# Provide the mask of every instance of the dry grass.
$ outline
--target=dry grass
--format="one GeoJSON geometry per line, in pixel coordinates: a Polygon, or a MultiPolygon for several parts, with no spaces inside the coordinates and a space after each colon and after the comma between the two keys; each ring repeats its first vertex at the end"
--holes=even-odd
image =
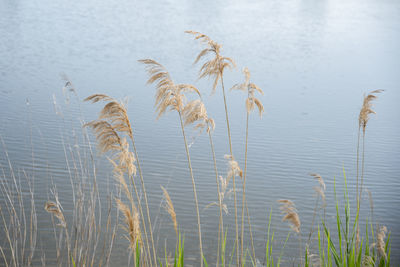
{"type": "MultiPolygon", "coordinates": [[[[64,151],[72,188],[72,219],[66,219],[54,185],[51,191],[53,200],[45,203],[45,210],[51,214],[56,250],[57,266],[82,266],[109,265],[118,223],[113,221],[122,216],[123,221],[121,225],[129,244],[130,254],[135,256],[135,264],[142,266],[157,266],[160,260],[156,255],[148,201],[138,155],[135,144],[134,133],[125,104],[105,94],[95,94],[84,99],[92,103],[105,102],[97,119],[83,125],[93,130],[101,154],[108,154],[108,158],[113,167],[114,176],[118,186],[116,196],[109,194],[108,210],[105,229],[101,219],[101,197],[97,187],[96,172],[91,146],[86,131],[84,137],[88,146],[87,157],[93,160],[84,165],[79,149],[75,150],[64,144],[64,151]],[[140,177],[147,213],[143,213],[140,195],[134,180],[138,173],[140,177]],[[128,185],[125,178],[127,174],[133,185],[128,185]],[[116,209],[111,205],[115,199],[116,209]],[[115,215],[110,211],[115,210],[115,215]]],[[[213,79],[212,94],[220,82],[223,93],[230,153],[224,157],[229,163],[226,177],[219,176],[212,137],[215,122],[208,114],[198,89],[190,84],[176,84],[164,66],[152,59],[138,60],[144,65],[149,76],[147,83],[156,85],[155,104],[158,118],[169,111],[176,111],[179,117],[193,189],[199,236],[200,262],[203,266],[203,249],[200,216],[195,181],[184,127],[191,125],[200,132],[205,129],[209,136],[214,164],[218,197],[219,214],[217,266],[221,257],[225,258],[225,249],[223,211],[228,215],[228,206],[224,201],[229,193],[233,192],[234,199],[236,235],[232,256],[237,258],[235,265],[244,265],[244,208],[246,207],[253,252],[252,260],[256,261],[250,219],[245,195],[249,114],[257,108],[260,118],[264,112],[264,106],[255,94],[264,94],[259,87],[250,81],[250,71],[244,67],[245,82],[233,86],[231,90],[241,90],[248,93],[245,101],[247,113],[244,170],[241,169],[233,154],[226,98],[223,79],[224,70],[235,67],[234,59],[220,55],[222,46],[203,33],[186,31],[207,46],[197,56],[194,63],[204,61],[199,70],[199,78],[207,77],[213,79]],[[241,251],[239,255],[239,242],[235,177],[243,178],[242,218],[241,233],[241,251]],[[200,98],[189,101],[186,93],[194,93],[200,98]],[[228,188],[232,179],[233,189],[228,188]]],[[[28,198],[30,209],[26,209],[20,180],[14,172],[9,161],[11,180],[4,173],[0,180],[0,188],[5,200],[4,206],[0,206],[0,213],[4,227],[0,231],[4,236],[4,241],[0,247],[0,254],[3,258],[6,266],[32,266],[36,247],[37,231],[37,222],[32,182],[24,172],[29,187],[28,198]]],[[[372,108],[372,103],[383,90],[376,90],[364,96],[359,118],[359,137],[357,149],[357,203],[359,212],[364,173],[364,145],[366,128],[371,114],[375,114],[372,108]],[[359,145],[361,130],[363,134],[361,187],[358,193],[358,181],[359,145]]],[[[282,221],[287,222],[292,230],[298,234],[300,245],[300,259],[304,254],[301,248],[301,222],[295,205],[290,199],[278,200],[283,217],[282,221]]],[[[319,184],[313,188],[317,194],[315,209],[305,255],[306,259],[316,257],[308,250],[318,207],[325,208],[326,204],[325,194],[326,184],[320,175],[314,173],[310,174],[319,184]],[[323,205],[317,205],[320,197],[323,205]]],[[[376,234],[376,250],[380,258],[388,261],[390,255],[385,248],[387,229],[383,225],[376,234]]],[[[172,220],[174,229],[180,245],[177,217],[170,195],[165,188],[161,186],[166,203],[165,208],[172,220]]],[[[65,95],[71,92],[76,96],[76,90],[67,79],[63,89],[65,95]]],[[[374,265],[378,260],[366,254],[362,261],[365,266],[374,265]]],[[[357,251],[360,237],[357,227],[355,247],[357,251]]],[[[46,265],[46,260],[43,252],[42,265],[46,265]]],[[[221,263],[225,267],[225,259],[221,263]]],[[[290,235],[290,230],[285,244],[290,235]]]]}

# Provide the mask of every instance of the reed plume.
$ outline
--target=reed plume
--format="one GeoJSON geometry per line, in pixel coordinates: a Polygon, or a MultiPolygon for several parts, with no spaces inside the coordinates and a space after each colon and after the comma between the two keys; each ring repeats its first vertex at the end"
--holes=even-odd
{"type": "Polygon", "coordinates": [[[163,191],[164,196],[166,203],[165,209],[169,214],[173,223],[177,238],[178,238],[178,225],[176,217],[176,214],[172,201],[168,192],[162,185],[161,188],[163,191]]]}
{"type": "Polygon", "coordinates": [[[255,260],[255,255],[254,244],[252,236],[251,226],[249,213],[245,196],[246,177],[247,171],[247,163],[248,141],[248,130],[249,116],[252,110],[257,106],[259,112],[260,118],[261,118],[264,111],[264,107],[259,99],[255,97],[255,93],[257,92],[263,95],[263,91],[255,84],[250,81],[250,73],[247,67],[242,70],[245,76],[245,80],[243,83],[234,85],[230,90],[239,90],[247,92],[246,105],[246,126],[245,149],[245,159],[243,180],[242,187],[242,211],[241,234],[241,258],[243,258],[244,238],[244,210],[246,206],[249,223],[249,229],[251,238],[251,242],[253,251],[253,257],[255,260]]]}
{"type": "Polygon", "coordinates": [[[365,139],[366,129],[368,122],[370,118],[370,114],[376,114],[374,110],[372,110],[372,101],[378,98],[377,97],[376,94],[383,92],[385,90],[375,90],[366,95],[364,95],[362,107],[359,114],[358,123],[359,128],[358,129],[357,155],[357,175],[356,173],[357,181],[356,187],[357,199],[357,208],[360,209],[360,204],[362,192],[364,173],[365,146],[365,139]],[[361,167],[361,184],[359,189],[358,183],[359,177],[359,152],[361,129],[362,131],[362,157],[361,162],[362,160],[361,167]]]}
{"type": "Polygon", "coordinates": [[[189,92],[194,92],[200,96],[200,93],[197,88],[189,84],[175,84],[171,78],[169,73],[165,68],[165,67],[156,61],[151,59],[144,59],[138,61],[144,64],[149,77],[147,83],[150,84],[156,83],[156,88],[155,103],[157,114],[158,112],[157,118],[164,114],[168,109],[177,111],[179,118],[187,156],[188,166],[190,172],[192,183],[197,216],[200,253],[200,259],[201,267],[203,266],[203,252],[201,232],[200,216],[197,196],[197,192],[191,162],[189,151],[184,128],[183,115],[183,111],[187,101],[184,93],[189,92]]]}
{"type": "MultiPolygon", "coordinates": [[[[127,172],[130,178],[137,198],[140,216],[142,218],[142,222],[149,258],[151,253],[149,243],[151,242],[153,253],[154,265],[157,261],[153,237],[151,220],[145,186],[134,138],[132,127],[129,119],[125,105],[104,94],[95,94],[86,98],[85,101],[91,101],[92,103],[96,103],[102,101],[108,102],[103,108],[100,113],[98,120],[90,122],[85,125],[91,127],[94,131],[102,154],[111,150],[114,154],[111,161],[113,163],[115,172],[127,172]],[[143,213],[141,201],[135,182],[133,178],[136,174],[136,167],[135,163],[136,163],[140,178],[145,201],[147,219],[150,235],[150,242],[148,239],[147,229],[143,213]],[[130,138],[134,152],[134,154],[129,151],[129,144],[125,137],[121,139],[118,133],[124,134],[130,138]]],[[[148,260],[151,266],[151,259],[148,260]]],[[[130,205],[133,206],[133,200],[130,205]]]]}
{"type": "Polygon", "coordinates": [[[124,220],[125,226],[122,226],[122,229],[126,231],[127,235],[126,238],[129,242],[129,248],[133,251],[135,251],[137,242],[141,243],[141,236],[140,227],[139,214],[135,205],[130,208],[121,201],[120,199],[116,198],[117,207],[121,212],[124,218],[124,220]]]}
{"type": "Polygon", "coordinates": [[[387,230],[386,226],[382,226],[377,234],[377,243],[376,245],[379,255],[385,259],[386,261],[387,259],[387,255],[385,249],[385,241],[387,230]]]}
{"type": "Polygon", "coordinates": [[[290,200],[286,199],[282,199],[277,202],[281,204],[280,208],[281,212],[284,216],[281,221],[286,221],[289,223],[292,230],[298,233],[300,233],[300,229],[301,223],[294,203],[290,200]]]}
{"type": "Polygon", "coordinates": [[[202,59],[211,55],[212,58],[205,62],[201,67],[199,71],[199,78],[209,77],[213,79],[212,94],[215,93],[218,82],[223,80],[223,76],[225,68],[230,68],[237,67],[233,59],[229,57],[225,57],[221,55],[222,45],[219,44],[206,35],[198,32],[192,31],[184,31],[186,33],[194,35],[196,40],[199,40],[204,43],[207,47],[201,51],[195,59],[194,64],[198,63],[202,59]]]}

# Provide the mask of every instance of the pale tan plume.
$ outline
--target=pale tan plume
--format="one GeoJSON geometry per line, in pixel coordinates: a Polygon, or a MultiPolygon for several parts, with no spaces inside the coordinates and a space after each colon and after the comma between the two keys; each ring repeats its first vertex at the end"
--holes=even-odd
{"type": "Polygon", "coordinates": [[[66,221],[60,206],[58,203],[51,201],[47,201],[44,208],[47,212],[52,214],[59,220],[59,224],[56,225],[64,228],[66,228],[66,221]]]}
{"type": "Polygon", "coordinates": [[[284,216],[281,221],[288,221],[290,225],[290,226],[295,232],[299,233],[301,224],[297,211],[293,202],[289,200],[285,199],[281,199],[283,200],[278,200],[278,201],[281,205],[280,209],[284,216]]]}
{"type": "Polygon", "coordinates": [[[113,154],[111,161],[114,167],[114,171],[119,172],[126,172],[130,175],[136,175],[135,158],[133,152],[129,151],[129,144],[125,137],[121,138],[119,132],[133,138],[133,134],[131,126],[125,106],[107,95],[101,94],[95,94],[86,98],[85,101],[99,102],[100,100],[108,102],[101,111],[98,119],[90,122],[84,125],[86,127],[91,127],[95,135],[98,142],[98,146],[101,153],[105,153],[111,151],[113,154]]]}
{"type": "Polygon", "coordinates": [[[96,120],[85,124],[84,127],[91,127],[95,135],[98,142],[98,147],[101,153],[105,153],[109,151],[117,151],[121,150],[121,140],[118,134],[115,130],[113,126],[108,122],[103,120],[96,120]]]}
{"type": "Polygon", "coordinates": [[[196,64],[205,57],[212,56],[210,59],[206,60],[204,64],[201,67],[199,73],[199,78],[209,77],[214,80],[213,84],[212,93],[213,94],[219,81],[220,81],[223,75],[225,68],[232,68],[237,66],[232,58],[221,56],[221,50],[222,46],[216,42],[206,35],[195,31],[184,31],[186,33],[194,35],[196,40],[200,40],[202,42],[206,44],[206,48],[205,48],[199,53],[194,62],[196,64]]]}
{"type": "Polygon", "coordinates": [[[385,90],[375,90],[366,95],[367,96],[364,95],[363,105],[360,111],[359,118],[359,127],[363,129],[363,133],[365,134],[366,127],[369,120],[369,115],[372,114],[376,114],[375,111],[372,110],[372,101],[376,99],[377,97],[375,94],[383,92],[385,90]]]}
{"type": "Polygon", "coordinates": [[[325,193],[326,187],[325,183],[323,179],[320,174],[315,173],[311,173],[310,176],[314,177],[318,182],[319,185],[314,187],[315,192],[316,190],[317,195],[319,195],[323,201],[323,206],[325,206],[325,193]]]}
{"type": "Polygon", "coordinates": [[[169,214],[173,223],[176,234],[178,237],[178,225],[176,217],[176,213],[171,199],[169,194],[166,189],[162,186],[161,187],[162,191],[163,190],[164,197],[166,201],[166,205],[165,208],[166,210],[169,214]]]}
{"type": "Polygon", "coordinates": [[[225,155],[224,158],[228,160],[229,169],[227,175],[228,182],[234,176],[238,176],[242,178],[243,176],[243,172],[238,163],[234,158],[232,155],[225,155]]]}
{"type": "Polygon", "coordinates": [[[204,104],[203,103],[200,99],[196,99],[189,102],[185,105],[182,111],[182,114],[185,126],[191,124],[195,124],[194,128],[197,129],[202,130],[205,128],[207,129],[207,133],[214,130],[215,128],[215,123],[213,119],[208,117],[207,111],[204,104]]]}
{"type": "Polygon", "coordinates": [[[108,102],[103,108],[100,113],[99,117],[99,121],[103,120],[108,121],[114,130],[126,134],[132,138],[133,134],[132,129],[127,112],[126,108],[122,102],[120,103],[114,99],[104,94],[94,94],[84,99],[84,101],[91,101],[93,104],[99,101],[103,101],[108,102]]]}
{"type": "Polygon", "coordinates": [[[117,207],[121,212],[123,216],[125,225],[121,227],[127,232],[127,236],[126,237],[130,244],[130,248],[134,251],[136,248],[136,244],[137,242],[141,243],[141,236],[140,227],[139,214],[137,211],[136,206],[132,205],[132,210],[119,199],[118,198],[116,199],[117,207]]]}
{"type": "Polygon", "coordinates": [[[382,226],[377,234],[377,243],[376,245],[379,255],[384,258],[387,259],[387,255],[385,251],[385,239],[387,231],[387,230],[386,226],[382,226]]]}
{"type": "Polygon", "coordinates": [[[146,65],[146,70],[150,77],[147,82],[149,84],[156,83],[156,87],[155,104],[157,113],[157,118],[163,115],[168,109],[177,111],[181,113],[186,103],[186,98],[184,94],[186,92],[192,92],[197,93],[200,97],[200,93],[197,88],[192,85],[188,84],[175,84],[172,80],[168,72],[163,65],[154,60],[150,59],[143,59],[138,61],[146,65]]]}
{"type": "Polygon", "coordinates": [[[261,118],[264,111],[264,107],[262,103],[259,99],[255,97],[255,93],[257,92],[263,95],[264,93],[261,88],[260,88],[255,84],[250,82],[250,73],[247,67],[243,68],[243,72],[245,76],[245,80],[243,83],[239,84],[235,84],[230,90],[240,90],[248,93],[248,97],[246,99],[246,109],[249,114],[257,105],[257,108],[259,112],[259,115],[261,118]]]}

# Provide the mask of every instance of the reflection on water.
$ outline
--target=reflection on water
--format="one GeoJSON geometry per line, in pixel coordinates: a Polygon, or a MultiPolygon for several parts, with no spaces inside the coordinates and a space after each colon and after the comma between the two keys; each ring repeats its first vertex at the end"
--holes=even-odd
{"type": "MultiPolygon", "coordinates": [[[[400,260],[399,195],[400,184],[397,179],[399,171],[399,85],[400,5],[397,1],[290,1],[234,1],[228,4],[217,1],[121,1],[117,3],[109,1],[19,1],[1,0],[0,6],[0,133],[15,168],[34,175],[38,207],[47,200],[52,180],[56,184],[61,198],[67,200],[71,195],[63,143],[83,146],[79,119],[90,120],[95,118],[99,107],[76,102],[74,97],[68,106],[64,102],[60,73],[66,73],[75,85],[80,99],[92,93],[103,92],[118,98],[129,97],[129,115],[133,123],[149,194],[152,215],[155,219],[159,247],[163,248],[165,238],[173,240],[174,233],[167,216],[160,206],[162,192],[159,185],[167,187],[176,208],[178,220],[185,235],[185,245],[188,261],[197,255],[196,220],[192,198],[192,192],[177,116],[171,113],[156,122],[153,105],[154,88],[145,85],[145,72],[137,60],[152,57],[168,68],[175,81],[182,83],[195,83],[203,93],[209,114],[216,120],[215,142],[219,168],[222,174],[227,168],[223,156],[229,153],[221,92],[209,97],[210,82],[196,80],[197,70],[191,63],[201,47],[183,32],[189,29],[204,32],[223,44],[223,53],[237,60],[238,68],[226,74],[225,80],[227,88],[242,80],[241,67],[248,66],[252,74],[252,80],[266,92],[262,100],[267,111],[263,119],[251,115],[249,127],[248,198],[258,255],[263,255],[266,223],[270,207],[274,210],[272,222],[277,236],[277,246],[286,236],[288,226],[281,222],[276,199],[289,198],[296,202],[305,233],[310,225],[314,206],[313,187],[315,183],[308,173],[319,172],[327,182],[328,222],[333,216],[333,179],[342,182],[342,166],[346,170],[350,191],[355,189],[355,163],[357,132],[357,116],[364,92],[379,89],[386,89],[374,106],[376,113],[367,128],[365,185],[373,194],[375,217],[392,232],[392,257],[397,264],[400,260]],[[62,109],[62,117],[54,114],[53,93],[62,109]]],[[[207,136],[188,131],[193,143],[190,149],[201,208],[216,200],[215,178],[207,136]]],[[[241,165],[244,161],[245,112],[243,94],[230,91],[228,98],[231,121],[234,154],[241,165]]],[[[214,260],[216,247],[217,211],[214,206],[201,211],[206,257],[214,260]]],[[[103,158],[98,158],[98,178],[105,193],[110,186],[110,167],[103,158]]],[[[43,246],[50,237],[45,235],[50,217],[38,208],[43,246]]],[[[286,261],[291,262],[297,258],[297,239],[289,240],[286,261]]],[[[233,231],[233,199],[228,202],[229,214],[226,219],[228,229],[233,231]]],[[[126,247],[116,246],[115,255],[126,255],[126,247]]],[[[8,164],[2,152],[0,159],[2,169],[8,164]]],[[[123,265],[127,258],[115,256],[123,265]]],[[[366,197],[363,217],[368,214],[366,197]]],[[[233,232],[229,236],[232,245],[233,232]]],[[[67,202],[63,208],[68,211],[67,202]]]]}

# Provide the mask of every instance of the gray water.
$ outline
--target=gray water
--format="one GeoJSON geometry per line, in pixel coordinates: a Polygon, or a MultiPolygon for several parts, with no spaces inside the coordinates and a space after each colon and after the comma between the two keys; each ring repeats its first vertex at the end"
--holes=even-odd
{"type": "MultiPolygon", "coordinates": [[[[295,202],[302,222],[303,239],[307,236],[311,222],[315,200],[313,189],[316,183],[308,174],[313,171],[321,174],[327,185],[327,216],[329,224],[334,222],[333,183],[335,177],[340,191],[343,187],[343,166],[346,172],[349,190],[355,192],[358,115],[364,93],[378,89],[385,89],[373,107],[377,115],[372,115],[367,128],[365,151],[365,187],[372,192],[375,218],[382,225],[386,225],[391,233],[393,262],[400,263],[400,194],[400,134],[399,106],[400,96],[400,2],[395,0],[337,1],[320,0],[264,1],[131,1],[0,0],[0,133],[15,169],[23,170],[35,176],[41,246],[46,248],[46,231],[50,217],[40,208],[48,198],[51,178],[57,186],[61,199],[70,199],[70,187],[61,140],[75,142],[73,129],[79,133],[79,119],[93,120],[101,107],[77,101],[73,96],[67,104],[61,89],[64,84],[59,74],[65,73],[74,85],[80,100],[93,93],[105,93],[117,98],[129,97],[128,111],[133,124],[149,196],[153,219],[157,217],[156,232],[160,235],[159,256],[163,255],[165,238],[174,243],[174,233],[167,214],[159,207],[162,199],[160,185],[167,187],[175,206],[178,220],[185,237],[185,253],[189,262],[198,256],[196,224],[191,184],[177,115],[172,112],[156,121],[153,105],[154,88],[145,84],[147,76],[137,59],[152,58],[163,64],[177,83],[194,83],[202,91],[209,115],[217,121],[214,138],[218,163],[221,175],[227,170],[223,155],[229,153],[222,96],[219,87],[216,94],[210,95],[211,81],[197,79],[198,66],[192,66],[193,60],[202,47],[183,31],[190,30],[204,32],[223,45],[223,55],[235,58],[238,68],[226,72],[225,83],[228,88],[244,79],[240,69],[247,65],[255,82],[266,93],[261,99],[266,111],[261,121],[255,113],[250,116],[249,128],[247,192],[258,257],[263,260],[265,232],[269,210],[273,209],[272,223],[277,239],[275,246],[279,247],[290,228],[281,221],[276,199],[288,198],[295,202]],[[63,109],[58,116],[54,111],[53,95],[63,109]]],[[[190,148],[201,209],[216,200],[215,178],[207,136],[189,130],[190,148]]],[[[228,105],[232,131],[233,152],[240,164],[244,164],[245,109],[243,92],[228,92],[228,105]]],[[[214,262],[217,239],[217,208],[211,207],[201,211],[204,246],[207,259],[214,262]]],[[[111,171],[104,158],[98,157],[100,186],[109,186],[111,171]]],[[[298,258],[298,242],[294,234],[289,241],[285,259],[288,266],[298,258]]],[[[229,199],[226,223],[230,231],[228,244],[234,244],[233,200],[229,199]]],[[[121,245],[115,247],[116,264],[127,264],[127,248],[121,245]]],[[[363,221],[369,214],[367,194],[364,194],[363,221]]],[[[6,168],[7,163],[2,146],[0,157],[1,168],[6,168]]]]}

